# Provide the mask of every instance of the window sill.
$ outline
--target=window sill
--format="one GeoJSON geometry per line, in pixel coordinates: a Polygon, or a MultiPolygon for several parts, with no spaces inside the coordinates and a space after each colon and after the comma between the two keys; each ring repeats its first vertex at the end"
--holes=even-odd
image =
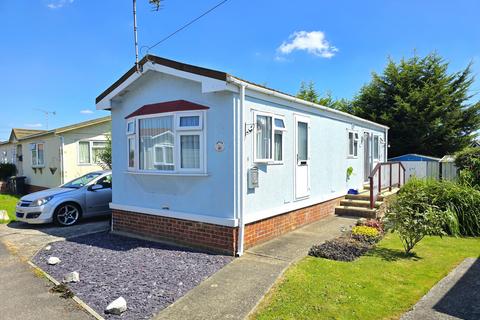
{"type": "Polygon", "coordinates": [[[37,169],[41,169],[45,168],[45,165],[35,165],[37,166],[32,166],[32,168],[37,169]]]}
{"type": "Polygon", "coordinates": [[[160,172],[156,172],[138,171],[128,170],[124,173],[135,175],[147,175],[166,176],[171,176],[190,177],[206,177],[210,175],[207,173],[172,173],[160,172]]]}
{"type": "Polygon", "coordinates": [[[347,156],[347,159],[357,159],[360,157],[356,156],[347,156]]]}

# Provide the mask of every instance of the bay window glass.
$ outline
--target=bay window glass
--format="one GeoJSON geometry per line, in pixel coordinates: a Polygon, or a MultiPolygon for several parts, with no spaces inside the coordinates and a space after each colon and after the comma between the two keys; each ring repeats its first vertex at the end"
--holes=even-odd
{"type": "Polygon", "coordinates": [[[128,137],[128,166],[129,168],[133,168],[135,165],[135,137],[128,137]]]}
{"type": "Polygon", "coordinates": [[[90,162],[90,142],[88,141],[80,141],[79,144],[79,163],[82,164],[89,164],[90,162]]]}
{"type": "Polygon", "coordinates": [[[257,115],[256,124],[257,128],[256,135],[256,158],[260,160],[265,159],[272,159],[272,117],[268,116],[261,115],[257,115]]]}
{"type": "Polygon", "coordinates": [[[180,161],[182,169],[200,169],[200,135],[196,134],[190,135],[180,135],[180,161]]]}
{"type": "Polygon", "coordinates": [[[162,117],[147,118],[139,120],[139,166],[141,170],[148,170],[171,171],[175,170],[174,159],[174,153],[175,143],[173,127],[173,116],[160,116],[162,117]]]}
{"type": "Polygon", "coordinates": [[[180,119],[180,127],[199,127],[200,125],[200,116],[181,116],[180,119]]]}
{"type": "Polygon", "coordinates": [[[44,161],[44,145],[43,143],[39,144],[41,143],[37,144],[37,150],[38,164],[39,166],[43,166],[45,162],[44,161]]]}

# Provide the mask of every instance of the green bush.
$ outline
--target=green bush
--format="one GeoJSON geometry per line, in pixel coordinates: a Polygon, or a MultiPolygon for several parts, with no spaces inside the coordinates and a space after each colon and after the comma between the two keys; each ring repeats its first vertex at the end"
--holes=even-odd
{"type": "Polygon", "coordinates": [[[15,164],[7,163],[4,163],[0,164],[0,181],[4,181],[8,179],[10,177],[15,175],[17,171],[15,164]]]}
{"type": "Polygon", "coordinates": [[[455,163],[459,170],[459,181],[463,184],[469,185],[474,187],[480,190],[480,147],[470,147],[463,150],[455,154],[455,163]]]}
{"type": "Polygon", "coordinates": [[[403,207],[407,210],[421,214],[430,210],[436,211],[442,215],[438,218],[442,221],[444,230],[450,235],[473,236],[480,236],[480,191],[472,187],[449,181],[423,180],[411,179],[399,192],[396,201],[392,205],[396,208],[389,208],[390,211],[403,207]]]}
{"type": "Polygon", "coordinates": [[[385,226],[387,230],[398,232],[406,253],[410,253],[414,246],[426,236],[431,235],[440,235],[444,234],[443,226],[444,228],[443,213],[438,208],[427,201],[427,194],[420,192],[411,193],[401,192],[396,199],[389,203],[385,217],[385,226]]]}

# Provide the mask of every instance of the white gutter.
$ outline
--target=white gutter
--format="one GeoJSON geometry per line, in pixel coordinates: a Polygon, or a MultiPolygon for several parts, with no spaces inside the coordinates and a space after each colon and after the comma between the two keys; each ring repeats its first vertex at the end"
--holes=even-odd
{"type": "Polygon", "coordinates": [[[244,252],[244,239],[245,221],[244,217],[245,199],[244,191],[245,161],[245,113],[245,85],[242,83],[237,83],[239,87],[240,103],[238,107],[237,120],[239,126],[237,143],[238,147],[237,159],[239,159],[237,183],[237,199],[238,205],[237,216],[239,225],[238,229],[237,256],[242,256],[244,252]]]}
{"type": "Polygon", "coordinates": [[[331,108],[326,107],[318,104],[301,99],[282,93],[269,89],[256,85],[241,80],[229,75],[227,81],[248,87],[250,89],[267,95],[272,96],[292,102],[315,108],[315,109],[331,113],[352,119],[360,122],[367,123],[374,126],[387,129],[390,127],[382,125],[372,121],[367,120],[357,116],[352,115],[348,113],[331,108]]]}

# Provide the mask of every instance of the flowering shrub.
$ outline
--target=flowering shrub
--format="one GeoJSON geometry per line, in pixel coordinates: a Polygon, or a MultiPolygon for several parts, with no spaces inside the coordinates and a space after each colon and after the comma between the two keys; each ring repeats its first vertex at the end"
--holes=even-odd
{"type": "Polygon", "coordinates": [[[377,229],[379,233],[383,233],[384,231],[384,226],[382,221],[375,219],[369,219],[361,218],[363,219],[359,219],[356,224],[358,226],[364,226],[371,227],[377,229]]]}
{"type": "Polygon", "coordinates": [[[366,236],[375,237],[379,236],[379,232],[376,228],[368,226],[356,226],[352,228],[352,235],[364,235],[366,236]]]}

